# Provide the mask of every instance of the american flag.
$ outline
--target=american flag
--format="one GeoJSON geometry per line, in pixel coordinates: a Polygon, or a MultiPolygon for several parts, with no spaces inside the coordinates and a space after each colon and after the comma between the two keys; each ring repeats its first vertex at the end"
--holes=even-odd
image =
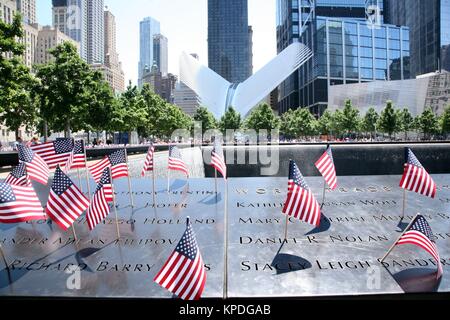
{"type": "Polygon", "coordinates": [[[110,208],[109,204],[112,200],[112,184],[111,177],[110,168],[105,168],[98,184],[93,198],[92,199],[86,215],[87,220],[89,229],[92,230],[107,217],[110,212],[110,208]]]}
{"type": "Polygon", "coordinates": [[[193,229],[188,218],[187,227],[180,241],[173,252],[157,275],[155,276],[154,281],[180,298],[184,300],[199,300],[204,290],[206,279],[206,274],[203,261],[200,252],[193,229]]]}
{"type": "Polygon", "coordinates": [[[58,166],[56,169],[47,204],[46,211],[47,215],[61,227],[65,231],[80,217],[89,206],[89,201],[71,180],[58,166]]]}
{"type": "Polygon", "coordinates": [[[126,159],[126,152],[123,148],[123,150],[119,150],[106,157],[102,160],[88,168],[97,184],[102,177],[103,171],[107,168],[111,168],[112,179],[117,179],[123,177],[128,177],[128,167],[126,159]]]}
{"type": "Polygon", "coordinates": [[[437,263],[438,267],[438,271],[437,276],[438,278],[442,275],[443,271],[439,254],[437,248],[433,239],[434,237],[431,228],[426,219],[422,215],[418,215],[415,220],[397,242],[396,245],[401,245],[410,244],[415,245],[425,250],[433,256],[437,263]]]}
{"type": "Polygon", "coordinates": [[[326,151],[325,152],[321,157],[315,164],[315,165],[324,178],[329,187],[334,191],[337,187],[337,180],[335,167],[333,157],[331,146],[328,146],[326,151]]]}
{"type": "Polygon", "coordinates": [[[34,145],[30,147],[33,152],[41,157],[47,164],[51,170],[55,169],[58,165],[62,166],[65,165],[69,157],[73,150],[74,144],[73,139],[69,138],[64,138],[66,139],[61,139],[47,143],[34,145]]]}
{"type": "Polygon", "coordinates": [[[154,169],[154,158],[155,148],[153,144],[149,147],[147,155],[145,160],[143,169],[141,175],[143,177],[144,177],[146,172],[153,171],[154,169]]]}
{"type": "Polygon", "coordinates": [[[404,173],[402,178],[400,182],[400,187],[429,197],[434,198],[436,194],[436,185],[434,181],[421,164],[411,150],[412,149],[407,148],[407,163],[405,164],[404,173]]]}
{"type": "Polygon", "coordinates": [[[85,168],[86,164],[86,159],[84,141],[82,140],[78,140],[74,142],[74,146],[73,150],[70,154],[68,160],[66,161],[64,170],[65,172],[69,172],[71,170],[76,169],[85,168]]]}
{"type": "Polygon", "coordinates": [[[168,169],[170,170],[181,171],[187,176],[189,176],[189,172],[186,164],[182,159],[180,151],[177,146],[170,146],[169,151],[168,169]]]}
{"type": "Polygon", "coordinates": [[[26,167],[27,172],[31,180],[35,181],[42,184],[47,185],[48,179],[50,172],[50,170],[47,164],[39,155],[35,154],[31,149],[27,147],[22,145],[18,145],[18,150],[19,158],[20,162],[24,162],[26,167]]]}
{"type": "Polygon", "coordinates": [[[223,149],[222,148],[221,143],[217,142],[215,142],[211,155],[211,164],[217,171],[221,173],[225,180],[227,179],[227,169],[224,157],[223,149]]]}
{"type": "Polygon", "coordinates": [[[308,186],[295,162],[291,160],[289,172],[288,193],[287,199],[282,212],[288,215],[300,220],[316,226],[320,225],[321,214],[320,207],[308,186]]]}
{"type": "Polygon", "coordinates": [[[25,186],[32,186],[31,182],[26,171],[26,167],[25,163],[21,162],[18,166],[14,167],[10,174],[9,174],[5,180],[5,183],[12,184],[10,185],[25,186]]]}
{"type": "Polygon", "coordinates": [[[47,218],[40,202],[34,190],[31,186],[22,186],[10,185],[6,183],[0,183],[0,223],[17,223],[35,220],[46,220],[47,218]]]}

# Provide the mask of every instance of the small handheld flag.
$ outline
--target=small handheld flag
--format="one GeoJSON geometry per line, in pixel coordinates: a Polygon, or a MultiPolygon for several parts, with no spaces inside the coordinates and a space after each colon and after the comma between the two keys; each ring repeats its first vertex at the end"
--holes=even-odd
{"type": "Polygon", "coordinates": [[[25,163],[26,169],[29,176],[31,180],[35,181],[44,185],[47,185],[50,172],[50,170],[47,164],[39,155],[35,154],[31,149],[27,147],[22,145],[18,145],[18,149],[19,161],[25,163]]]}
{"type": "Polygon", "coordinates": [[[22,186],[10,185],[6,183],[0,183],[0,223],[8,223],[6,224],[25,222],[35,220],[46,220],[47,218],[40,202],[34,190],[31,186],[22,186]]]}
{"type": "Polygon", "coordinates": [[[48,142],[48,143],[34,145],[30,147],[33,152],[38,155],[46,162],[48,166],[51,170],[56,169],[57,166],[64,166],[67,161],[72,153],[74,146],[73,139],[69,138],[62,139],[58,139],[57,141],[48,142]]]}
{"type": "Polygon", "coordinates": [[[61,227],[65,231],[82,215],[89,206],[89,201],[66,174],[58,166],[56,169],[47,204],[46,211],[47,215],[61,227]]]}
{"type": "Polygon", "coordinates": [[[218,172],[220,172],[224,179],[226,180],[227,178],[227,169],[224,157],[224,155],[222,147],[220,143],[216,141],[213,148],[211,155],[211,166],[215,168],[218,172]]]}
{"type": "Polygon", "coordinates": [[[78,140],[74,142],[74,147],[65,165],[64,171],[67,173],[69,171],[75,169],[80,169],[85,168],[86,164],[86,159],[84,141],[82,140],[78,140]]]}
{"type": "Polygon", "coordinates": [[[436,196],[436,192],[437,188],[435,183],[431,177],[413,153],[409,147],[406,151],[407,155],[407,158],[404,170],[404,173],[400,182],[400,187],[407,190],[411,191],[433,198],[436,196]]]}
{"type": "Polygon", "coordinates": [[[184,173],[187,177],[189,177],[189,173],[188,168],[186,164],[182,159],[182,157],[180,151],[177,146],[176,146],[171,145],[169,149],[169,153],[168,168],[169,170],[180,171],[184,173]]]}
{"type": "Polygon", "coordinates": [[[320,207],[308,186],[295,162],[291,160],[290,162],[288,188],[288,195],[282,212],[288,216],[290,216],[315,226],[320,226],[321,212],[320,207]]]}
{"type": "Polygon", "coordinates": [[[325,152],[321,157],[315,164],[315,165],[325,180],[329,187],[334,191],[337,187],[337,180],[336,173],[333,156],[331,146],[328,146],[326,151],[325,152]]]}
{"type": "Polygon", "coordinates": [[[102,160],[89,167],[89,169],[96,183],[98,183],[102,177],[103,171],[107,168],[111,168],[112,179],[116,179],[124,177],[128,177],[129,173],[128,172],[128,167],[126,159],[126,155],[125,150],[119,150],[106,157],[102,160]]]}
{"type": "Polygon", "coordinates": [[[152,143],[148,150],[147,155],[145,160],[143,169],[141,173],[141,176],[144,177],[146,172],[149,172],[154,170],[154,158],[155,148],[153,144],[152,143]]]}
{"type": "Polygon", "coordinates": [[[436,261],[438,270],[437,271],[437,279],[443,274],[443,270],[439,254],[435,243],[433,234],[431,228],[426,219],[422,215],[418,214],[413,220],[403,233],[383,258],[381,261],[382,263],[395,246],[402,245],[410,244],[415,245],[423,249],[429,253],[436,261]]]}
{"type": "Polygon", "coordinates": [[[181,239],[172,254],[162,268],[155,277],[154,281],[180,298],[184,300],[199,300],[204,290],[206,279],[206,274],[203,262],[193,229],[188,218],[186,229],[181,239]]]}
{"type": "Polygon", "coordinates": [[[14,167],[10,174],[9,174],[5,180],[5,183],[7,183],[11,185],[24,186],[32,186],[31,182],[26,171],[26,167],[25,163],[21,162],[18,166],[14,167]]]}
{"type": "Polygon", "coordinates": [[[112,189],[112,184],[110,172],[110,168],[105,168],[98,184],[93,198],[92,199],[86,215],[87,220],[89,229],[92,230],[108,216],[110,212],[110,208],[109,204],[113,198],[112,189]]]}

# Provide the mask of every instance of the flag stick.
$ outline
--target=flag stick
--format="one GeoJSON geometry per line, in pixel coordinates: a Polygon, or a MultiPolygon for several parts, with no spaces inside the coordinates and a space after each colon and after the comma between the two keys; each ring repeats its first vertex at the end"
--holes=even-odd
{"type": "Polygon", "coordinates": [[[405,212],[406,202],[406,189],[404,189],[403,196],[403,200],[402,215],[402,220],[405,216],[405,212]]]}
{"type": "Polygon", "coordinates": [[[156,201],[156,194],[155,179],[155,168],[153,168],[152,175],[152,181],[153,187],[152,191],[153,195],[153,202],[155,205],[156,201]]]}
{"type": "Polygon", "coordinates": [[[168,170],[167,183],[167,192],[170,193],[170,169],[168,170]]]}
{"type": "Polygon", "coordinates": [[[326,182],[324,179],[323,194],[323,199],[322,203],[321,208],[322,209],[325,203],[326,191],[326,182]]]}
{"type": "Polygon", "coordinates": [[[134,202],[133,196],[132,194],[131,179],[130,172],[129,168],[128,161],[127,149],[125,147],[125,156],[128,172],[128,184],[130,196],[131,206],[133,208],[135,207],[134,202]]]}
{"type": "Polygon", "coordinates": [[[215,169],[215,194],[217,198],[217,190],[218,192],[217,185],[217,169],[215,169]]]}
{"type": "Polygon", "coordinates": [[[85,167],[85,171],[86,179],[88,194],[89,201],[91,201],[91,194],[90,185],[88,169],[87,160],[86,147],[84,144],[84,151],[85,167]]]}
{"type": "Polygon", "coordinates": [[[290,216],[286,215],[286,224],[284,228],[284,240],[288,239],[287,238],[287,229],[289,222],[289,217],[290,216]]]}
{"type": "Polygon", "coordinates": [[[109,173],[110,175],[112,191],[113,203],[114,210],[116,223],[116,227],[118,239],[120,239],[120,233],[118,219],[117,210],[116,205],[115,192],[113,181],[112,179],[111,168],[108,168],[109,173]]]}
{"type": "Polygon", "coordinates": [[[79,185],[80,187],[80,191],[83,192],[83,189],[82,185],[80,172],[79,168],[77,168],[77,172],[79,185]]]}
{"type": "Polygon", "coordinates": [[[73,223],[71,227],[72,231],[75,241],[76,242],[78,241],[77,234],[76,236],[75,225],[74,227],[75,222],[73,223]]]}
{"type": "Polygon", "coordinates": [[[416,214],[416,215],[411,221],[402,233],[390,248],[383,258],[380,261],[381,264],[393,250],[395,246],[401,238],[408,230],[414,222],[419,214],[416,214]]]}
{"type": "Polygon", "coordinates": [[[224,207],[225,205],[224,212],[224,247],[225,245],[224,252],[224,278],[223,293],[224,299],[228,299],[228,290],[227,292],[228,286],[228,182],[226,179],[225,184],[225,202],[224,207]]]}

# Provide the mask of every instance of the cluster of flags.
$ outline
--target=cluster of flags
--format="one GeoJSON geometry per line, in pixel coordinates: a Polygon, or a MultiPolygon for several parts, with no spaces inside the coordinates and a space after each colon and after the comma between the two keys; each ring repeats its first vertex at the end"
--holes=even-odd
{"type": "MultiPolygon", "coordinates": [[[[0,223],[14,223],[51,218],[63,230],[68,230],[85,211],[89,229],[92,230],[109,215],[111,202],[114,206],[114,195],[113,180],[125,177],[130,178],[126,149],[116,151],[88,167],[84,142],[68,139],[60,140],[30,147],[18,145],[20,163],[0,185],[0,223]],[[69,170],[87,168],[98,185],[90,201],[68,176],[69,170]],[[30,181],[46,185],[51,171],[55,170],[45,213],[30,181]]],[[[175,249],[153,280],[183,300],[199,300],[205,288],[206,276],[204,265],[192,226],[188,218],[185,231],[175,249]]],[[[321,207],[309,187],[296,163],[291,159],[289,166],[288,188],[287,197],[282,211],[285,215],[318,227],[321,221],[321,207]]],[[[405,153],[406,161],[400,187],[432,198],[436,196],[436,184],[411,150],[407,148],[405,153]]],[[[396,245],[413,244],[427,251],[438,262],[438,277],[442,276],[442,267],[431,229],[425,218],[418,214],[395,243],[382,261],[396,245]]],[[[325,152],[314,164],[324,179],[324,196],[326,184],[332,191],[338,188],[338,180],[331,146],[327,146],[325,152]]],[[[189,169],[177,146],[170,145],[167,170],[181,171],[189,178],[189,169]]],[[[221,143],[215,142],[211,155],[211,166],[227,180],[227,168],[221,143]]],[[[153,144],[148,149],[141,175],[145,176],[146,172],[155,172],[155,148],[153,144]]]]}

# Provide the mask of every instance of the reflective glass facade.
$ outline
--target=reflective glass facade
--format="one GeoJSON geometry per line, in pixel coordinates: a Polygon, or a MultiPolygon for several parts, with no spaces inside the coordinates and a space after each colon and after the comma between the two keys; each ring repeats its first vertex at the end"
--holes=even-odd
{"type": "Polygon", "coordinates": [[[142,85],[142,79],[144,72],[145,68],[151,68],[153,65],[155,60],[154,53],[154,36],[160,33],[160,22],[150,17],[146,17],[140,23],[140,58],[138,66],[138,84],[140,88],[142,85]]]}
{"type": "Polygon", "coordinates": [[[411,73],[413,77],[419,75],[442,70],[450,71],[450,0],[384,0],[385,21],[392,24],[409,26],[410,30],[411,42],[410,40],[411,52],[411,73]]]}
{"type": "Polygon", "coordinates": [[[230,0],[226,1],[220,0],[208,0],[208,67],[230,82],[236,83],[245,81],[251,74],[251,49],[250,40],[252,31],[248,24],[248,7],[247,0],[230,0]]]}
{"type": "Polygon", "coordinates": [[[380,80],[400,80],[410,78],[409,65],[409,35],[408,28],[384,24],[376,28],[369,27],[365,21],[339,19],[324,17],[317,17],[314,23],[310,24],[302,36],[302,40],[307,46],[314,48],[315,58],[299,70],[299,106],[311,108],[312,112],[318,115],[322,114],[327,105],[328,97],[328,87],[332,85],[380,80]]]}

